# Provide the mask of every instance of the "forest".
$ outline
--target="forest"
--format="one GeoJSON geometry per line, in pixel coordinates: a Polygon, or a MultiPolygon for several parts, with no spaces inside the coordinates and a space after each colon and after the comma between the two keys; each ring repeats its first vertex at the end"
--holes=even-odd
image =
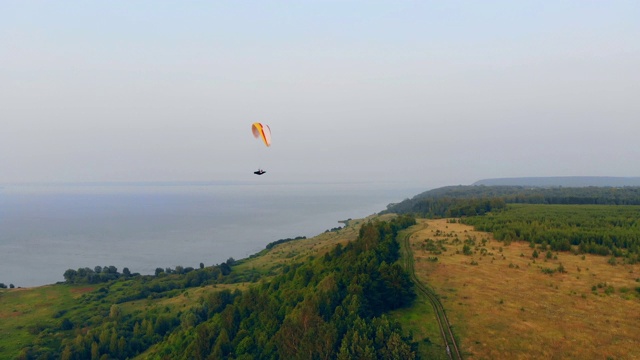
{"type": "Polygon", "coordinates": [[[527,241],[541,246],[542,250],[563,251],[570,251],[608,256],[621,257],[628,263],[633,264],[640,261],[640,206],[632,205],[623,206],[607,205],[555,205],[511,204],[504,210],[491,213],[484,216],[468,217],[463,218],[459,221],[473,226],[480,231],[492,232],[497,240],[509,241],[516,240],[527,241]]]}
{"type": "Polygon", "coordinates": [[[29,326],[28,331],[37,339],[21,350],[18,359],[91,359],[132,358],[144,353],[146,358],[217,359],[416,359],[416,346],[397,322],[391,320],[384,314],[391,310],[411,305],[416,295],[410,277],[398,263],[399,255],[398,231],[415,224],[414,217],[403,215],[387,221],[370,221],[360,227],[357,239],[344,246],[338,245],[324,255],[285,265],[279,273],[269,276],[250,271],[237,273],[234,261],[211,267],[185,270],[157,271],[155,276],[119,273],[114,267],[69,270],[64,274],[67,284],[87,284],[95,287],[67,306],[57,309],[53,319],[29,326]],[[140,308],[136,302],[167,298],[167,306],[140,308]],[[180,299],[189,299],[191,292],[201,294],[190,306],[178,306],[180,299]],[[243,289],[226,289],[223,284],[246,282],[253,284],[243,289]]]}
{"type": "Polygon", "coordinates": [[[415,214],[422,217],[435,218],[482,215],[493,210],[504,208],[506,204],[515,203],[538,204],[553,204],[610,205],[640,205],[640,187],[577,187],[573,188],[557,187],[492,186],[478,185],[480,186],[449,186],[427,191],[398,203],[388,205],[387,209],[381,213],[415,214]]]}

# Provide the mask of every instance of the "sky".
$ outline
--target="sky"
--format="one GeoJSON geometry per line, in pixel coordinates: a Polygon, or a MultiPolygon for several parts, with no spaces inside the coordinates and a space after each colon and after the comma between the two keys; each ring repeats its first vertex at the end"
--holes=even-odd
{"type": "Polygon", "coordinates": [[[232,181],[354,181],[397,182],[427,186],[468,184],[483,178],[533,176],[640,176],[640,1],[95,1],[4,1],[0,4],[0,184],[30,182],[232,181]],[[252,122],[262,122],[272,129],[273,145],[266,149],[251,133],[252,122]],[[260,167],[268,172],[259,179],[252,173],[260,167]]]}

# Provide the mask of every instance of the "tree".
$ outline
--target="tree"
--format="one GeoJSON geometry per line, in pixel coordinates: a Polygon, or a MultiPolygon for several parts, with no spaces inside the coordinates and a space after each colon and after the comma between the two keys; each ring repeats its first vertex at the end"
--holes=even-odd
{"type": "Polygon", "coordinates": [[[110,308],[110,313],[109,315],[112,319],[117,321],[121,316],[122,312],[120,307],[116,304],[112,304],[110,308]]]}
{"type": "Polygon", "coordinates": [[[97,343],[97,342],[94,341],[91,345],[91,359],[94,360],[99,360],[100,356],[99,347],[97,343]]]}
{"type": "Polygon", "coordinates": [[[117,355],[118,349],[118,339],[117,332],[115,331],[113,331],[110,338],[109,343],[109,353],[112,355],[117,355]]]}
{"type": "Polygon", "coordinates": [[[164,314],[159,316],[156,320],[154,328],[155,333],[160,334],[158,335],[164,336],[173,326],[172,322],[173,319],[168,316],[169,315],[164,315],[164,314]]]}
{"type": "Polygon", "coordinates": [[[130,277],[131,275],[131,273],[128,267],[124,267],[122,273],[125,277],[130,277]]]}
{"type": "Polygon", "coordinates": [[[73,355],[71,348],[71,346],[67,345],[64,348],[64,349],[61,354],[61,360],[71,360],[73,355]]]}
{"type": "Polygon", "coordinates": [[[206,359],[211,350],[212,343],[212,339],[216,335],[212,326],[211,323],[202,323],[196,327],[196,332],[195,339],[193,342],[194,351],[194,355],[196,359],[206,359]]]}
{"type": "Polygon", "coordinates": [[[67,283],[71,283],[75,282],[76,277],[78,276],[78,272],[77,271],[72,269],[67,269],[63,275],[64,278],[67,283]]]}
{"type": "Polygon", "coordinates": [[[560,263],[557,269],[558,272],[561,273],[566,273],[565,267],[564,267],[562,263],[560,263]]]}
{"type": "Polygon", "coordinates": [[[538,258],[539,255],[536,249],[535,248],[532,254],[533,259],[534,258],[538,258]]]}
{"type": "Polygon", "coordinates": [[[231,272],[231,268],[227,263],[223,263],[219,265],[221,271],[224,276],[229,275],[231,272]]]}
{"type": "Polygon", "coordinates": [[[396,309],[408,305],[414,300],[416,295],[414,289],[414,284],[405,270],[397,263],[390,266],[383,262],[379,269],[381,277],[381,287],[380,291],[382,298],[388,309],[396,309]]]}
{"type": "Polygon", "coordinates": [[[211,355],[213,355],[213,358],[219,359],[226,358],[229,353],[231,352],[232,348],[230,340],[227,332],[224,327],[220,332],[219,336],[217,337],[213,347],[211,355]]]}
{"type": "Polygon", "coordinates": [[[337,357],[338,360],[349,360],[354,359],[373,360],[377,359],[372,340],[361,334],[357,331],[353,331],[352,333],[347,333],[343,339],[341,347],[337,357]]]}
{"type": "Polygon", "coordinates": [[[400,335],[394,332],[390,335],[388,340],[381,352],[384,359],[403,360],[411,360],[416,358],[416,354],[412,351],[411,346],[406,343],[402,341],[402,339],[400,335]]]}
{"type": "Polygon", "coordinates": [[[127,342],[124,337],[120,337],[118,341],[118,351],[120,355],[125,355],[126,348],[127,342]]]}
{"type": "Polygon", "coordinates": [[[73,324],[68,318],[64,318],[61,323],[60,328],[65,331],[67,330],[71,330],[73,328],[73,324]]]}
{"type": "Polygon", "coordinates": [[[281,359],[308,359],[312,358],[329,359],[334,357],[333,349],[336,341],[336,329],[321,318],[317,312],[315,304],[310,300],[305,300],[285,319],[276,336],[276,344],[281,359]]]}

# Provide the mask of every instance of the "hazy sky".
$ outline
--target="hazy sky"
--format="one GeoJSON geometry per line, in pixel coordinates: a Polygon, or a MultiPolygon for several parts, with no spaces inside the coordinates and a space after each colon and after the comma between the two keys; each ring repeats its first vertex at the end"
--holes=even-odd
{"type": "Polygon", "coordinates": [[[141,1],[6,1],[0,3],[0,183],[24,182],[240,180],[398,181],[421,185],[467,184],[488,177],[590,175],[640,176],[640,1],[141,1]],[[274,144],[268,150],[253,138],[250,124],[256,120],[271,126],[274,144]],[[251,173],[261,166],[268,172],[260,179],[251,173]]]}

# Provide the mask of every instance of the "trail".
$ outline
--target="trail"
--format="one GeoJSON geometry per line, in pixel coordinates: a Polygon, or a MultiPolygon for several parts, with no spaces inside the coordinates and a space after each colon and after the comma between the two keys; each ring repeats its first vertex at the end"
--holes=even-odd
{"type": "Polygon", "coordinates": [[[448,359],[462,359],[458,346],[443,306],[436,294],[428,287],[425,284],[421,283],[415,274],[413,253],[411,249],[409,240],[413,232],[412,232],[405,235],[402,240],[402,256],[405,268],[409,273],[419,292],[425,295],[431,304],[434,310],[447,353],[448,359]]]}

